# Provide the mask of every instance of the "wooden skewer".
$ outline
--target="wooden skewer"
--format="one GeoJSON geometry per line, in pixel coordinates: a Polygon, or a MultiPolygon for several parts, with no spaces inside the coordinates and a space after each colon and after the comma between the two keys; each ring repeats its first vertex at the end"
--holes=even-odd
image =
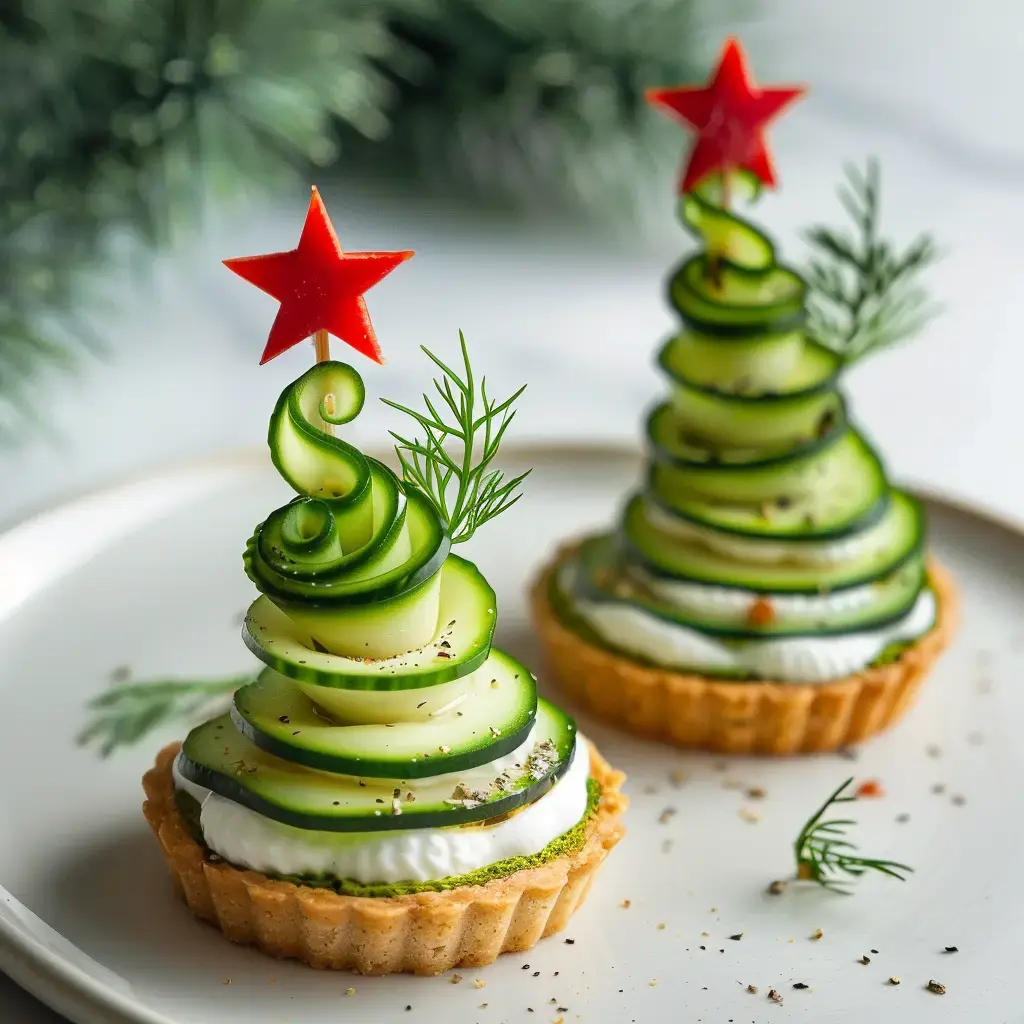
{"type": "Polygon", "coordinates": [[[721,205],[724,210],[729,210],[732,198],[732,174],[733,168],[729,166],[722,167],[721,196],[721,205]]]}
{"type": "Polygon", "coordinates": [[[318,363],[330,360],[330,346],[329,335],[327,331],[322,329],[316,331],[313,337],[315,350],[315,356],[317,364],[318,363]]]}
{"type": "MultiPolygon", "coordinates": [[[[330,344],[328,331],[320,329],[316,331],[313,337],[314,343],[316,362],[321,363],[330,360],[330,344]]],[[[333,393],[329,393],[324,396],[324,407],[329,414],[333,415],[335,410],[335,397],[333,393]]],[[[330,434],[334,434],[334,425],[324,420],[323,425],[326,432],[330,434]]]]}

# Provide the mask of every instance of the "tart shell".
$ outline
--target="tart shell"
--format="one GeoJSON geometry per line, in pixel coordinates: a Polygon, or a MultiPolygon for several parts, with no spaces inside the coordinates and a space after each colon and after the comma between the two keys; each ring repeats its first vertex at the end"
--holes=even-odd
{"type": "Polygon", "coordinates": [[[231,941],[254,946],[272,957],[297,959],[315,968],[347,970],[376,975],[403,972],[432,976],[455,967],[481,966],[493,962],[501,952],[529,950],[539,939],[562,930],[585,898],[603,860],[625,832],[620,819],[628,801],[619,791],[626,776],[610,767],[591,744],[591,774],[603,790],[583,845],[578,851],[482,885],[390,897],[355,897],[275,879],[254,871],[237,868],[221,860],[194,840],[177,809],[171,767],[181,745],[176,743],[164,748],[143,780],[146,797],[143,813],[158,839],[176,887],[195,916],[215,926],[231,941]]]}
{"type": "Polygon", "coordinates": [[[563,546],[537,579],[531,591],[532,617],[553,675],[567,694],[586,710],[633,733],[679,746],[740,755],[787,755],[833,751],[862,741],[894,725],[911,706],[928,672],[951,640],[958,622],[959,601],[953,578],[933,559],[928,559],[928,579],[937,596],[936,624],[891,663],[869,668],[832,682],[809,684],[768,681],[734,682],[643,664],[584,639],[560,620],[550,602],[549,589],[554,571],[579,547],[577,542],[563,546]]]}

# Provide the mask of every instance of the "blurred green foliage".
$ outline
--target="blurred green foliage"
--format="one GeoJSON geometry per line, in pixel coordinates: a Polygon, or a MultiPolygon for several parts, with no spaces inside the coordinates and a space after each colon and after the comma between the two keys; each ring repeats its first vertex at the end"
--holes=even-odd
{"type": "Polygon", "coordinates": [[[0,434],[10,437],[31,413],[26,384],[44,363],[64,363],[93,340],[69,314],[88,298],[88,271],[101,267],[110,234],[127,231],[148,245],[166,242],[171,225],[194,224],[204,201],[280,184],[284,175],[337,165],[476,196],[595,203],[650,159],[634,132],[645,120],[642,86],[705,76],[703,49],[695,45],[698,18],[693,0],[5,0],[0,11],[0,434]]]}

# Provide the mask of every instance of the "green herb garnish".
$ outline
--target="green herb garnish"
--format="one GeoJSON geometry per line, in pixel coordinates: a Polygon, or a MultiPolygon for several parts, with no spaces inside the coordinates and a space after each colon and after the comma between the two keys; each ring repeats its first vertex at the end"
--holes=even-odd
{"type": "Polygon", "coordinates": [[[453,544],[465,542],[485,523],[513,506],[522,495],[515,492],[530,470],[508,480],[501,471],[490,468],[505,432],[515,415],[512,405],[525,390],[524,386],[502,402],[487,398],[486,379],[481,379],[478,393],[464,335],[460,330],[459,335],[466,377],[461,377],[424,346],[423,351],[442,372],[443,376],[433,382],[446,416],[438,412],[438,400],[424,392],[425,414],[383,398],[385,404],[413,418],[425,433],[425,440],[409,439],[392,431],[404,480],[427,497],[440,517],[448,524],[453,544]],[[445,443],[453,439],[458,442],[462,452],[453,457],[446,449],[445,443]],[[449,412],[454,422],[444,422],[449,412]]]}
{"type": "Polygon", "coordinates": [[[851,362],[875,350],[892,345],[920,331],[941,309],[917,281],[919,273],[935,262],[938,252],[931,235],[921,234],[901,253],[890,240],[879,236],[880,171],[877,162],[871,159],[863,172],[849,165],[846,169],[847,181],[838,188],[839,199],[853,222],[855,234],[818,225],[804,235],[814,251],[806,273],[809,286],[807,298],[807,333],[813,338],[851,362]]]}
{"type": "Polygon", "coordinates": [[[164,725],[197,717],[219,699],[227,696],[252,680],[251,674],[212,680],[165,680],[119,685],[94,698],[87,706],[94,713],[86,727],[76,738],[78,745],[98,744],[100,757],[106,758],[117,749],[133,745],[164,725]]]}
{"type": "Polygon", "coordinates": [[[829,890],[843,894],[851,894],[848,884],[872,869],[901,881],[914,870],[906,865],[893,861],[863,857],[856,853],[856,845],[845,838],[847,828],[857,823],[850,819],[821,820],[826,811],[833,805],[857,801],[857,796],[843,793],[853,782],[852,776],[842,783],[804,825],[794,845],[798,879],[817,883],[829,890]]]}

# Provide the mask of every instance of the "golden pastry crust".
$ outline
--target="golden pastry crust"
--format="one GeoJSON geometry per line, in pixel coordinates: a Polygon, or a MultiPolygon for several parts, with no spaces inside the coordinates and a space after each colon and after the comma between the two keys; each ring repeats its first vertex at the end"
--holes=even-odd
{"type": "Polygon", "coordinates": [[[956,632],[959,600],[952,577],[933,558],[928,561],[928,577],[937,597],[937,617],[933,628],[908,647],[895,662],[867,669],[835,681],[821,684],[799,684],[768,681],[733,682],[644,665],[584,639],[561,622],[548,600],[551,577],[558,566],[578,548],[578,542],[563,546],[533,585],[531,599],[533,619],[552,672],[567,694],[588,711],[639,735],[685,747],[732,754],[787,755],[835,750],[861,741],[893,725],[910,707],[927,673],[956,632]]]}
{"type": "Polygon", "coordinates": [[[591,774],[603,791],[584,844],[577,852],[481,885],[391,897],[356,897],[273,879],[254,871],[236,868],[214,857],[193,839],[180,816],[174,798],[172,765],[181,744],[173,744],[162,750],[142,781],[147,798],[142,809],[160,843],[176,886],[195,915],[219,928],[230,941],[252,945],[273,957],[298,959],[313,967],[356,971],[365,974],[412,973],[431,976],[456,967],[482,966],[495,960],[501,952],[529,950],[541,938],[562,930],[577,907],[582,903],[604,858],[625,833],[620,819],[628,801],[619,791],[626,776],[610,767],[591,745],[591,774]]]}

